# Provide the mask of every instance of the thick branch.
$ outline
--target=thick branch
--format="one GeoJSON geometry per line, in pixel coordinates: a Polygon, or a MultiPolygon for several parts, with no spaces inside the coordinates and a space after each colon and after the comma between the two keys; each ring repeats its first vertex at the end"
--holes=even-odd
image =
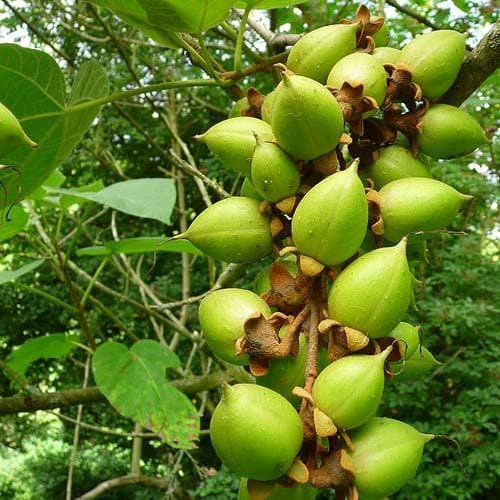
{"type": "MultiPolygon", "coordinates": [[[[97,387],[91,387],[84,389],[71,389],[58,392],[32,396],[20,396],[16,397],[0,398],[0,415],[14,414],[24,412],[33,412],[39,410],[45,410],[64,407],[97,403],[106,401],[104,396],[97,387]]],[[[237,381],[249,381],[250,375],[243,370],[236,368],[230,368],[225,371],[220,370],[205,376],[194,376],[173,381],[171,384],[181,391],[189,395],[195,394],[218,387],[222,381],[232,382],[237,381]]]]}
{"type": "Polygon", "coordinates": [[[500,20],[493,27],[471,52],[467,55],[457,78],[453,85],[443,97],[441,101],[452,105],[459,106],[499,67],[500,59],[500,20]]]}
{"type": "Polygon", "coordinates": [[[118,477],[105,481],[101,483],[91,490],[78,498],[77,500],[87,500],[94,499],[113,489],[126,485],[139,484],[149,487],[160,489],[167,489],[171,483],[166,479],[140,475],[128,475],[124,476],[118,477]]]}

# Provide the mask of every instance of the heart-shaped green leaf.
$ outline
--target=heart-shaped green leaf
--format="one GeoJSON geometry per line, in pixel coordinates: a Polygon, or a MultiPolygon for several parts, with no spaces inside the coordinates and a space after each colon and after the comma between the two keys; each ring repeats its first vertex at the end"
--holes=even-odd
{"type": "Polygon", "coordinates": [[[59,334],[53,334],[28,340],[18,348],[13,351],[8,357],[6,362],[10,369],[22,376],[24,376],[29,366],[34,362],[40,359],[51,358],[61,358],[68,355],[75,347],[80,338],[78,334],[73,334],[69,335],[61,333],[59,334]]]}
{"type": "Polygon", "coordinates": [[[6,219],[6,217],[0,219],[0,242],[7,240],[12,237],[23,229],[27,225],[29,218],[28,213],[20,206],[16,206],[9,212],[9,220],[6,219]]]}
{"type": "Polygon", "coordinates": [[[73,200],[81,199],[93,201],[134,216],[153,219],[157,220],[166,224],[170,223],[170,217],[176,201],[176,191],[174,181],[170,179],[158,178],[145,178],[119,182],[111,185],[97,192],[82,192],[75,189],[51,188],[47,186],[46,190],[51,193],[73,196],[73,200]]]}
{"type": "Polygon", "coordinates": [[[252,9],[261,10],[267,10],[272,9],[283,8],[303,3],[304,3],[308,0],[246,0],[238,1],[236,6],[240,8],[244,8],[248,6],[252,7],[252,9]]]}
{"type": "MultiPolygon", "coordinates": [[[[15,115],[28,135],[39,145],[36,149],[19,147],[0,160],[2,164],[15,166],[18,171],[8,168],[0,171],[0,179],[5,186],[7,193],[7,204],[24,199],[46,180],[54,169],[65,161],[73,149],[80,141],[99,111],[99,107],[72,110],[72,106],[108,95],[108,85],[106,73],[100,65],[92,61],[86,62],[82,65],[77,75],[67,103],[66,99],[65,84],[61,70],[53,59],[42,51],[24,48],[14,44],[0,44],[0,92],[1,100],[15,115]]],[[[0,202],[4,201],[1,193],[0,202]]]]}
{"type": "Polygon", "coordinates": [[[177,44],[173,35],[169,30],[164,27],[155,25],[149,22],[146,12],[140,4],[138,0],[127,0],[126,2],[122,0],[89,0],[93,3],[101,7],[107,8],[130,25],[140,30],[153,40],[162,45],[172,48],[176,48],[177,44]]]}
{"type": "Polygon", "coordinates": [[[45,261],[41,259],[29,263],[15,270],[11,270],[5,271],[0,272],[0,285],[13,281],[14,281],[20,277],[33,271],[42,265],[45,261]]]}
{"type": "Polygon", "coordinates": [[[163,26],[174,31],[198,34],[222,22],[226,17],[235,0],[137,0],[143,8],[147,15],[149,22],[155,26],[163,26]]]}
{"type": "Polygon", "coordinates": [[[100,390],[120,414],[132,419],[143,426],[157,433],[172,447],[189,449],[194,447],[193,441],[199,437],[199,419],[196,408],[186,396],[167,382],[166,369],[180,366],[180,361],[176,354],[161,344],[152,340],[142,340],[135,343],[130,350],[125,345],[114,342],[108,342],[100,346],[93,355],[92,364],[93,375],[100,390]]]}
{"type": "Polygon", "coordinates": [[[162,252],[186,253],[203,256],[204,254],[187,240],[170,241],[169,238],[161,237],[140,237],[107,242],[102,246],[85,247],[77,250],[77,256],[104,256],[118,254],[132,254],[162,252]]]}

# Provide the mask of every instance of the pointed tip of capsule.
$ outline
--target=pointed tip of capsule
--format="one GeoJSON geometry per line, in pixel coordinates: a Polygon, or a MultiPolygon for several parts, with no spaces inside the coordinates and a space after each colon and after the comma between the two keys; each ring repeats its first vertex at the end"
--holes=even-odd
{"type": "Polygon", "coordinates": [[[376,356],[383,362],[385,362],[393,350],[393,346],[392,344],[387,347],[380,353],[376,356]]]}
{"type": "Polygon", "coordinates": [[[33,149],[35,149],[38,147],[38,143],[37,143],[31,139],[28,135],[24,134],[24,142],[25,144],[33,149]]]}
{"type": "Polygon", "coordinates": [[[360,160],[359,158],[355,158],[347,170],[350,171],[354,171],[352,172],[357,173],[359,168],[360,160]]]}
{"type": "Polygon", "coordinates": [[[194,139],[198,141],[202,141],[202,143],[205,137],[206,133],[202,133],[204,134],[198,134],[193,136],[193,140],[194,139]]]}
{"type": "Polygon", "coordinates": [[[396,248],[400,249],[401,251],[406,252],[406,248],[408,243],[408,237],[406,236],[404,236],[401,240],[396,246],[396,248]]]}
{"type": "Polygon", "coordinates": [[[172,237],[170,237],[168,241],[175,241],[184,239],[188,239],[188,232],[186,231],[184,232],[179,234],[172,237]]]}

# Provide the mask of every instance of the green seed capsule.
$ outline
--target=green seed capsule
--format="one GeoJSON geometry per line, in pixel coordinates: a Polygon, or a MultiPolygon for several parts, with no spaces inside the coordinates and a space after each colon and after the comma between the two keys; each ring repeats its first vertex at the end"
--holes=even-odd
{"type": "Polygon", "coordinates": [[[352,355],[344,357],[331,363],[320,373],[314,384],[312,394],[315,406],[331,418],[337,427],[344,430],[353,429],[365,423],[375,415],[381,400],[384,387],[384,363],[393,348],[389,348],[376,355],[352,355]]]}
{"type": "Polygon", "coordinates": [[[174,237],[173,239],[186,239],[206,254],[216,259],[226,262],[248,262],[259,259],[268,253],[272,247],[272,239],[269,226],[270,222],[268,217],[260,213],[258,201],[250,198],[242,197],[232,197],[220,201],[205,209],[192,223],[186,232],[174,237]]]}
{"type": "Polygon", "coordinates": [[[231,109],[228,115],[228,118],[233,118],[242,116],[241,113],[243,110],[249,107],[249,104],[246,96],[245,96],[236,101],[231,108],[231,109]]]}
{"type": "Polygon", "coordinates": [[[404,362],[391,363],[391,369],[397,374],[397,381],[410,381],[418,379],[426,375],[441,364],[433,355],[429,350],[422,346],[420,346],[412,356],[404,362]]]}
{"type": "Polygon", "coordinates": [[[217,455],[227,467],[240,476],[263,481],[274,480],[285,474],[290,467],[301,447],[303,436],[302,423],[298,414],[290,403],[284,398],[270,389],[252,384],[239,384],[232,386],[224,385],[223,396],[213,414],[210,425],[210,432],[212,443],[217,455]]]}
{"type": "MultiPolygon", "coordinates": [[[[273,488],[270,494],[265,500],[315,500],[318,490],[307,484],[297,484],[291,487],[282,486],[278,483],[276,483],[273,488]]],[[[247,488],[247,478],[241,478],[238,495],[238,500],[251,500],[247,488]]]]}
{"type": "Polygon", "coordinates": [[[269,124],[271,123],[271,115],[274,103],[274,101],[276,94],[276,90],[272,90],[269,94],[266,95],[262,104],[261,110],[262,120],[269,124]]]}
{"type": "Polygon", "coordinates": [[[201,135],[194,137],[207,145],[211,152],[218,156],[221,162],[224,167],[250,176],[251,159],[255,145],[254,133],[258,133],[264,140],[273,140],[273,134],[269,124],[261,120],[251,117],[245,117],[241,116],[221,121],[210,128],[208,131],[201,135]]]}
{"type": "Polygon", "coordinates": [[[379,106],[383,103],[385,97],[387,73],[381,63],[370,54],[358,52],[347,56],[340,60],[330,71],[327,81],[327,85],[340,89],[345,81],[353,85],[364,84],[363,94],[373,98],[379,106]]]}
{"type": "Polygon", "coordinates": [[[404,357],[408,360],[416,351],[419,345],[420,341],[418,330],[418,328],[404,322],[400,322],[388,335],[388,336],[400,341],[401,347],[401,352],[404,353],[404,357]]]}
{"type": "MultiPolygon", "coordinates": [[[[291,393],[295,386],[303,387],[305,382],[305,371],[307,356],[307,342],[303,335],[300,335],[299,342],[299,350],[296,356],[290,356],[280,359],[271,359],[268,372],[265,376],[256,377],[257,384],[267,387],[271,389],[284,397],[296,408],[300,407],[301,399],[291,393]]],[[[284,335],[287,327],[283,327],[280,336],[284,335]]]]}
{"type": "MultiPolygon", "coordinates": [[[[384,220],[384,237],[390,241],[397,242],[404,236],[414,232],[442,230],[455,218],[463,204],[472,197],[460,193],[446,184],[437,180],[420,177],[416,178],[410,177],[396,180],[385,185],[379,192],[381,199],[381,215],[384,220]]],[[[412,239],[428,238],[433,236],[433,233],[420,235],[411,235],[412,239]]]]}
{"type": "Polygon", "coordinates": [[[393,247],[380,248],[362,255],[343,270],[335,281],[329,293],[328,306],[330,317],[344,325],[358,330],[373,338],[385,336],[396,327],[404,317],[412,298],[412,276],[409,269],[406,257],[406,239],[403,239],[399,244],[393,247]]]}
{"type": "Polygon", "coordinates": [[[316,158],[335,149],[338,143],[343,130],[343,116],[339,105],[330,92],[321,84],[306,77],[283,73],[283,80],[277,87],[272,110],[271,125],[279,145],[289,154],[296,159],[309,160],[316,158]]]}
{"type": "Polygon", "coordinates": [[[341,59],[356,50],[356,32],[358,28],[358,24],[337,24],[322,27],[314,30],[303,36],[292,48],[287,60],[287,65],[290,70],[299,75],[306,76],[324,84],[332,67],[341,59]]]}
{"type": "Polygon", "coordinates": [[[389,47],[382,46],[378,46],[373,50],[372,56],[379,62],[383,65],[386,64],[396,64],[400,56],[401,51],[397,49],[389,47]]]}
{"type": "MultiPolygon", "coordinates": [[[[387,22],[385,22],[382,26],[376,33],[372,35],[376,47],[385,47],[389,41],[389,30],[387,22]]],[[[374,21],[378,19],[380,19],[376,17],[372,17],[371,16],[370,21],[374,21]]]]}
{"type": "Polygon", "coordinates": [[[247,365],[249,361],[248,355],[236,355],[235,346],[236,340],[245,335],[244,323],[252,314],[261,313],[267,317],[271,315],[270,307],[256,294],[248,290],[232,288],[213,291],[201,301],[198,313],[200,325],[206,341],[209,346],[216,355],[225,361],[237,365],[247,365]]]}
{"type": "Polygon", "coordinates": [[[240,194],[242,197],[246,197],[255,199],[261,201],[263,200],[262,195],[261,197],[248,177],[245,177],[240,190],[240,194]]]}
{"type": "Polygon", "coordinates": [[[368,212],[367,203],[363,186],[357,174],[357,162],[346,170],[332,174],[308,191],[297,207],[292,220],[292,237],[295,245],[301,253],[314,258],[326,265],[333,265],[343,262],[356,253],[364,238],[368,221],[368,212]]]}
{"type": "Polygon", "coordinates": [[[378,155],[374,162],[365,170],[366,176],[370,178],[374,181],[376,190],[387,184],[398,179],[409,177],[422,177],[431,178],[432,176],[427,167],[419,160],[412,155],[408,149],[398,145],[392,145],[387,147],[381,148],[377,151],[378,155]]]}
{"type": "Polygon", "coordinates": [[[15,115],[4,105],[0,102],[0,159],[4,158],[12,151],[21,146],[36,148],[37,144],[28,137],[15,115]]]}
{"type": "Polygon", "coordinates": [[[438,30],[421,35],[413,40],[403,48],[398,62],[409,66],[412,71],[413,81],[419,85],[424,96],[432,100],[439,98],[451,87],[457,76],[463,61],[465,52],[465,35],[452,30],[438,30]]]}
{"type": "Polygon", "coordinates": [[[271,202],[277,202],[285,198],[295,195],[300,187],[300,176],[298,168],[294,161],[275,143],[264,141],[258,136],[256,136],[256,147],[252,158],[251,169],[252,183],[259,194],[265,199],[271,202]]]}
{"type": "Polygon", "coordinates": [[[409,425],[393,419],[376,417],[369,421],[365,425],[349,434],[352,441],[353,449],[351,456],[356,471],[354,481],[361,498],[370,497],[385,497],[393,494],[414,477],[421,460],[425,444],[436,436],[428,434],[422,434],[409,425]]]}
{"type": "Polygon", "coordinates": [[[444,104],[437,104],[430,107],[423,117],[422,124],[422,130],[418,137],[418,149],[432,158],[441,159],[453,158],[471,153],[478,147],[489,142],[489,141],[478,122],[470,115],[461,109],[456,107],[444,104]]]}

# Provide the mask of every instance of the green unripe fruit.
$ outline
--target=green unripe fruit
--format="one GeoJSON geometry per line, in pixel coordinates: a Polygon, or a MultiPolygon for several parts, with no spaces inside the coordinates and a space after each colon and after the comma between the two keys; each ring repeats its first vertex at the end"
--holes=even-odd
{"type": "MultiPolygon", "coordinates": [[[[382,26],[375,34],[371,35],[376,47],[382,47],[386,46],[389,41],[389,30],[387,22],[385,22],[382,26]]],[[[376,20],[377,18],[372,17],[371,20],[376,20]]]]}
{"type": "Polygon", "coordinates": [[[441,364],[433,355],[429,350],[422,346],[420,346],[416,352],[408,359],[404,362],[398,362],[391,365],[393,372],[397,373],[397,381],[407,381],[416,380],[424,376],[441,364]]]}
{"type": "Polygon", "coordinates": [[[212,416],[210,427],[211,440],[217,455],[227,467],[240,476],[263,481],[276,479],[285,474],[290,467],[301,447],[303,436],[302,423],[298,414],[290,403],[284,398],[270,389],[252,384],[238,384],[233,386],[224,385],[222,398],[212,416]]]}
{"type": "Polygon", "coordinates": [[[4,105],[0,102],[0,159],[4,158],[12,151],[21,146],[36,148],[37,144],[28,137],[15,115],[4,105]]]}
{"type": "Polygon", "coordinates": [[[389,348],[376,355],[350,355],[337,360],[328,365],[320,374],[314,383],[312,394],[315,406],[324,413],[330,417],[338,428],[345,430],[353,429],[365,423],[375,415],[381,400],[384,387],[384,363],[393,348],[389,348]]]}
{"type": "Polygon", "coordinates": [[[360,428],[350,433],[354,451],[350,453],[355,469],[355,476],[354,483],[360,494],[360,499],[366,496],[379,497],[385,497],[393,494],[414,477],[421,460],[425,444],[434,438],[434,435],[422,434],[408,424],[392,419],[375,417],[360,428]]]}
{"type": "Polygon", "coordinates": [[[322,27],[314,30],[303,36],[292,48],[287,60],[287,67],[296,74],[308,77],[324,84],[332,67],[341,59],[356,50],[356,33],[358,28],[358,24],[337,24],[322,27]]]}
{"type": "MultiPolygon", "coordinates": [[[[460,193],[445,183],[432,179],[418,177],[416,178],[405,178],[396,180],[385,185],[379,192],[381,200],[380,211],[384,221],[384,237],[390,241],[397,242],[404,236],[413,232],[442,230],[455,218],[463,204],[472,197],[460,193]]],[[[429,238],[433,234],[425,234],[421,235],[412,235],[411,239],[422,238],[429,238]]]]}
{"type": "MultiPolygon", "coordinates": [[[[289,356],[285,358],[277,359],[271,359],[268,372],[265,376],[256,377],[256,383],[269,388],[286,398],[294,407],[298,408],[302,400],[291,393],[295,386],[303,387],[305,382],[305,371],[307,356],[307,342],[304,336],[300,334],[299,343],[299,350],[296,356],[289,356]]],[[[280,334],[281,337],[286,331],[286,326],[280,334]]]]}
{"type": "Polygon", "coordinates": [[[420,341],[418,330],[418,328],[404,322],[400,322],[388,335],[388,336],[400,341],[401,347],[401,352],[404,353],[404,358],[409,359],[416,351],[419,345],[420,341]]]}
{"type": "Polygon", "coordinates": [[[235,346],[236,340],[245,335],[244,324],[249,317],[256,313],[261,313],[267,317],[271,315],[270,307],[256,294],[247,290],[235,288],[230,288],[213,291],[201,301],[198,312],[201,329],[208,345],[216,355],[225,361],[237,365],[247,365],[249,361],[248,355],[236,355],[235,346]]]}
{"type": "Polygon", "coordinates": [[[228,115],[228,118],[233,118],[242,116],[241,113],[243,110],[249,107],[249,104],[246,96],[245,96],[236,101],[231,108],[231,109],[228,115]]]}
{"type": "Polygon", "coordinates": [[[261,120],[251,117],[240,116],[222,121],[216,124],[203,134],[194,137],[207,145],[211,152],[218,156],[223,166],[234,171],[242,173],[246,175],[250,175],[251,160],[255,144],[254,132],[260,135],[263,140],[273,140],[273,134],[269,124],[261,120]]]}
{"type": "Polygon", "coordinates": [[[391,145],[387,147],[381,148],[377,151],[378,155],[374,162],[365,170],[366,176],[370,178],[374,181],[376,190],[387,184],[398,179],[409,177],[420,177],[433,178],[427,167],[418,159],[413,156],[408,149],[398,145],[391,145]]]}
{"type": "Polygon", "coordinates": [[[270,231],[270,219],[259,211],[259,202],[255,199],[243,197],[231,197],[215,203],[207,208],[192,222],[187,231],[172,239],[186,239],[207,255],[225,262],[249,262],[261,258],[272,250],[272,239],[270,231]]]}
{"type": "Polygon", "coordinates": [[[334,265],[343,262],[356,253],[364,238],[368,221],[368,208],[363,186],[357,174],[357,163],[355,162],[346,170],[332,174],[309,190],[299,204],[292,219],[292,237],[295,245],[301,253],[314,258],[326,265],[334,265]]]}
{"type": "Polygon", "coordinates": [[[270,92],[270,93],[266,95],[262,104],[261,110],[262,120],[269,124],[271,123],[271,115],[274,103],[274,100],[276,96],[276,90],[274,90],[270,92]]]}
{"type": "MultiPolygon", "coordinates": [[[[318,490],[307,484],[297,484],[291,487],[285,487],[276,482],[270,494],[265,500],[315,500],[318,490]]],[[[251,500],[247,488],[247,478],[241,478],[238,494],[238,500],[251,500]]]]}
{"type": "Polygon", "coordinates": [[[378,47],[373,50],[372,56],[382,65],[387,64],[396,64],[400,56],[400,50],[394,48],[382,46],[378,47]]]}
{"type": "Polygon", "coordinates": [[[276,144],[272,142],[263,141],[260,136],[256,136],[256,145],[252,159],[251,168],[252,183],[259,194],[265,199],[271,202],[277,202],[285,198],[295,195],[300,187],[300,174],[297,166],[293,160],[276,144]]]}
{"type": "Polygon", "coordinates": [[[296,75],[290,75],[284,72],[282,82],[277,86],[271,119],[272,130],[279,145],[294,158],[304,160],[311,160],[335,149],[338,143],[343,130],[344,121],[340,106],[330,92],[321,84],[309,78],[296,75]]]}
{"type": "Polygon", "coordinates": [[[413,293],[412,286],[412,278],[406,257],[406,239],[403,239],[399,244],[393,247],[380,248],[362,255],[343,270],[335,281],[329,293],[328,306],[330,317],[344,325],[358,330],[373,338],[385,336],[398,325],[403,318],[411,301],[413,293]]]}
{"type": "Polygon", "coordinates": [[[422,128],[421,132],[418,136],[418,149],[432,158],[441,159],[453,158],[471,153],[478,147],[489,142],[489,141],[478,122],[470,115],[461,109],[456,107],[444,104],[437,104],[430,107],[423,117],[422,122],[422,128]]]}
{"type": "Polygon", "coordinates": [[[331,70],[328,76],[327,85],[340,89],[344,82],[349,82],[351,85],[364,84],[363,94],[373,98],[379,106],[383,103],[385,97],[387,73],[381,63],[371,55],[366,53],[357,52],[349,55],[340,60],[331,70]]]}
{"type": "Polygon", "coordinates": [[[240,194],[242,197],[246,197],[255,199],[261,201],[263,200],[262,196],[260,196],[249,178],[245,177],[240,190],[240,194]]]}
{"type": "Polygon", "coordinates": [[[438,30],[418,36],[403,48],[398,62],[406,65],[411,69],[413,82],[417,83],[420,87],[424,96],[432,100],[439,98],[449,89],[455,80],[462,65],[465,52],[465,38],[463,34],[452,30],[438,30]]]}

